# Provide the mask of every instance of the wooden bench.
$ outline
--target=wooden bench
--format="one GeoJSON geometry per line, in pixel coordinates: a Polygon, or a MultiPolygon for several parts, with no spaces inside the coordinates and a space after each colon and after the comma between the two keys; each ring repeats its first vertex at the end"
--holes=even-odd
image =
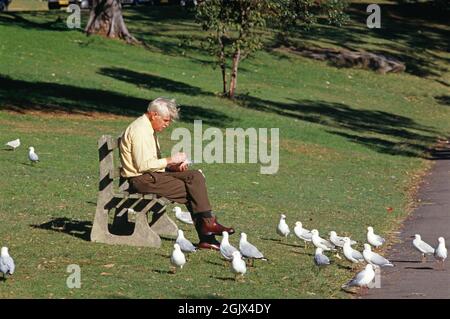
{"type": "Polygon", "coordinates": [[[96,212],[91,233],[91,241],[109,244],[118,244],[149,247],[160,247],[161,241],[159,235],[176,236],[178,227],[165,213],[166,206],[173,203],[166,198],[151,194],[130,193],[128,181],[120,176],[120,161],[117,157],[118,165],[114,165],[114,153],[119,154],[120,137],[114,138],[108,135],[103,135],[98,141],[99,163],[100,172],[99,183],[99,189],[96,212]],[[109,224],[109,214],[113,210],[115,211],[113,223],[109,224]],[[147,218],[150,211],[151,219],[147,218]]]}

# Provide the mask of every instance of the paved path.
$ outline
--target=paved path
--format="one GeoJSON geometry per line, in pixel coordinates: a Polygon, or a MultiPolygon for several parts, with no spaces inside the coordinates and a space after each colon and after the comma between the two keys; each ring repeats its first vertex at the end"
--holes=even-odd
{"type": "Polygon", "coordinates": [[[411,235],[421,234],[423,240],[433,246],[437,247],[437,239],[440,235],[446,239],[446,246],[450,253],[450,143],[440,145],[434,153],[435,162],[433,167],[419,188],[418,197],[420,204],[411,214],[404,223],[399,235],[400,242],[394,245],[387,255],[388,259],[397,266],[393,268],[386,267],[382,269],[381,284],[381,289],[370,289],[368,294],[363,298],[368,299],[381,298],[385,299],[426,298],[450,298],[450,269],[449,258],[445,264],[445,270],[437,270],[437,265],[433,257],[427,257],[428,261],[421,264],[421,254],[413,248],[411,235]]]}

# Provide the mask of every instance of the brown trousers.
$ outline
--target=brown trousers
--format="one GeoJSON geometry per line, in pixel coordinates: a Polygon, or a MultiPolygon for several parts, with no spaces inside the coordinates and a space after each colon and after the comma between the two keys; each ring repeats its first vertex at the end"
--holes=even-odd
{"type": "Polygon", "coordinates": [[[175,202],[186,205],[187,209],[192,213],[208,212],[212,210],[209,201],[204,177],[201,172],[194,170],[190,170],[183,172],[153,172],[145,173],[140,176],[130,178],[129,183],[132,190],[139,193],[150,193],[165,197],[175,202]]]}

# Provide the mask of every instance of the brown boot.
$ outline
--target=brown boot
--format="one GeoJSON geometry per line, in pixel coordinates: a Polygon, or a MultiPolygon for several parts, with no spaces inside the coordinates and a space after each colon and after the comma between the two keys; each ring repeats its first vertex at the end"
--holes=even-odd
{"type": "Polygon", "coordinates": [[[230,236],[236,232],[233,228],[226,227],[218,223],[216,218],[211,212],[195,214],[201,216],[195,216],[196,222],[196,228],[198,233],[204,235],[221,235],[225,230],[230,236]]]}

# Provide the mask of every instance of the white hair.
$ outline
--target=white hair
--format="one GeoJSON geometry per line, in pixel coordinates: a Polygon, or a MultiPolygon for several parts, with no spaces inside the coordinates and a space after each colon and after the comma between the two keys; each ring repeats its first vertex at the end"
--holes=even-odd
{"type": "Polygon", "coordinates": [[[147,112],[155,112],[159,114],[161,116],[170,116],[171,120],[177,120],[179,117],[179,113],[178,115],[179,110],[176,103],[175,99],[169,99],[161,97],[158,98],[150,102],[147,109],[147,112]]]}

